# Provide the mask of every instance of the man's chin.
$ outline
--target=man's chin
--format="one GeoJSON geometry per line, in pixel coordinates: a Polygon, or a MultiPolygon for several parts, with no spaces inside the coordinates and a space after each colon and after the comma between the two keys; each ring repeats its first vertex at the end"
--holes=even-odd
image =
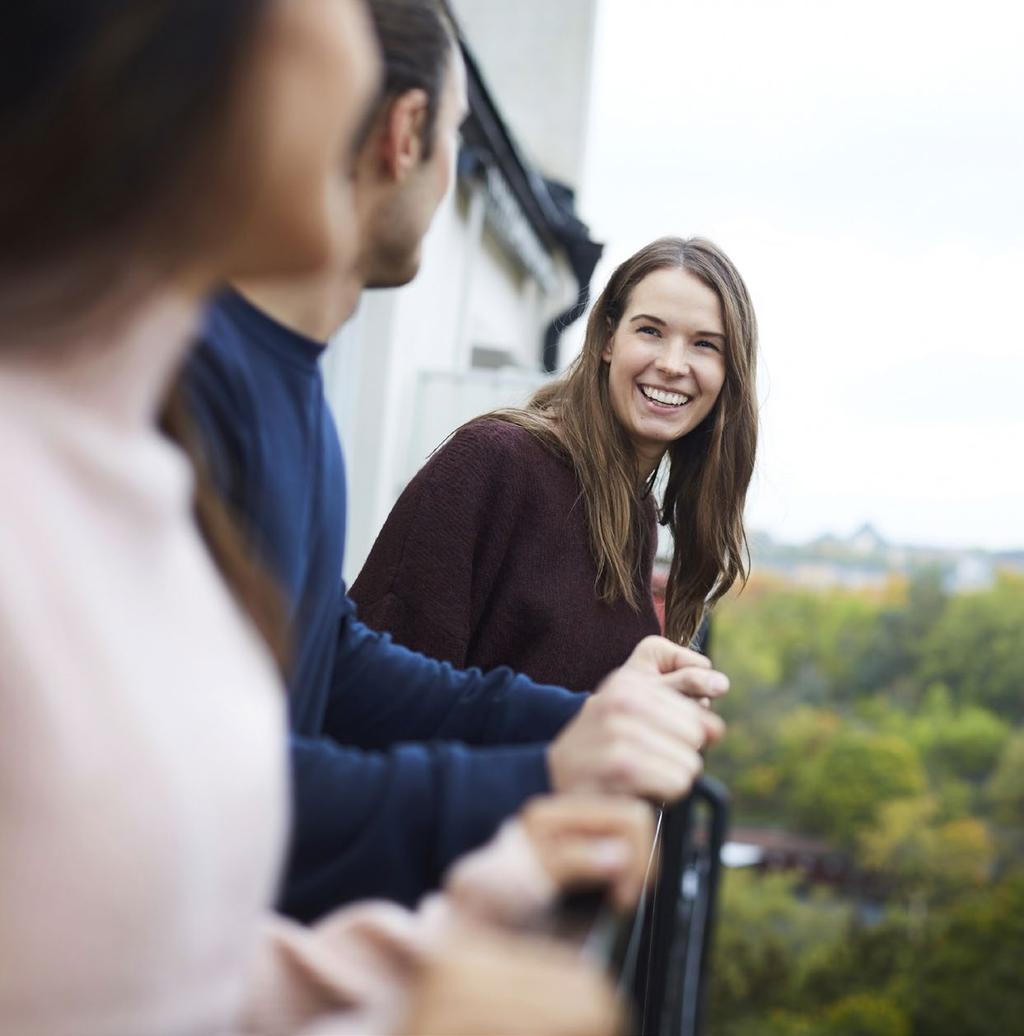
{"type": "Polygon", "coordinates": [[[372,264],[367,264],[364,280],[364,284],[367,289],[380,289],[401,287],[411,282],[419,272],[421,264],[421,256],[418,250],[415,254],[390,261],[382,259],[372,264]]]}
{"type": "Polygon", "coordinates": [[[395,272],[378,273],[368,279],[365,285],[366,289],[381,289],[396,288],[404,286],[411,282],[418,274],[418,265],[401,273],[395,272]]]}

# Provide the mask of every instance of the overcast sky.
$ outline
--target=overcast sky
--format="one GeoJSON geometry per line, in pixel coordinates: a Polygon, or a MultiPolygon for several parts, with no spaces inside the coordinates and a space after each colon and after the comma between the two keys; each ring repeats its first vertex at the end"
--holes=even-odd
{"type": "Polygon", "coordinates": [[[1016,0],[860,0],[601,0],[591,127],[580,210],[608,251],[596,278],[602,285],[613,265],[661,233],[702,234],[717,241],[736,262],[752,292],[761,327],[762,442],[748,514],[750,526],[793,541],[828,531],[846,533],[869,520],[890,540],[923,544],[1024,548],[1024,72],[1024,5],[1016,0]]]}

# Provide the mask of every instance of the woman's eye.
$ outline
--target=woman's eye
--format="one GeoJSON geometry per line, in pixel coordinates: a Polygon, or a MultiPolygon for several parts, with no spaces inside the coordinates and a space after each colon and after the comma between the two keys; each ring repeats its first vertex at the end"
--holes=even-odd
{"type": "Polygon", "coordinates": [[[654,326],[646,325],[638,327],[638,333],[660,337],[660,330],[654,326]]]}
{"type": "Polygon", "coordinates": [[[699,340],[695,344],[702,348],[707,348],[715,351],[716,352],[721,352],[720,346],[714,342],[707,340],[699,340]]]}

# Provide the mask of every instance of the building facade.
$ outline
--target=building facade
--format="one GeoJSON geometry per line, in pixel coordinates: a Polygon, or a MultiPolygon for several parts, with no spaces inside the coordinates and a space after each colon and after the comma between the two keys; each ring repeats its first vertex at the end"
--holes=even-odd
{"type": "Polygon", "coordinates": [[[432,450],[463,421],[495,407],[523,403],[558,365],[561,329],[581,315],[600,250],[574,212],[574,187],[582,166],[596,0],[566,0],[564,7],[533,1],[501,6],[482,0],[455,0],[468,76],[470,114],[463,128],[456,184],[437,214],[424,244],[422,268],[416,280],[402,289],[365,292],[355,315],[333,340],[323,363],[327,393],[341,430],[349,476],[349,505],[345,579],[354,579],[395,499],[432,450]],[[528,46],[529,68],[501,57],[528,46]],[[493,55],[496,85],[491,84],[484,55],[493,55]],[[505,111],[519,111],[523,135],[505,111]],[[546,95],[550,119],[537,107],[546,95]]]}

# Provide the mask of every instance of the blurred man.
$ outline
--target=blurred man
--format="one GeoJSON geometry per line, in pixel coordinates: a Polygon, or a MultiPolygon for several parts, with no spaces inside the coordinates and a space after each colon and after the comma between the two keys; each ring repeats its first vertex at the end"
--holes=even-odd
{"type": "Polygon", "coordinates": [[[465,73],[452,24],[438,0],[369,0],[386,65],[386,87],[352,165],[361,244],[355,268],[335,269],[302,281],[244,284],[217,300],[204,339],[187,372],[187,386],[215,476],[242,519],[251,542],[283,587],[289,601],[293,643],[289,679],[294,779],[294,836],[281,907],[301,919],[312,919],[340,903],[375,895],[410,904],[435,884],[450,861],[488,838],[504,818],[537,792],[595,789],[673,800],[687,793],[702,764],[700,750],[722,734],[721,721],[685,696],[714,696],[728,685],[702,656],[652,637],[590,697],[536,684],[507,670],[462,672],[405,650],[359,623],[342,582],[346,485],[339,439],[325,402],[318,362],[326,339],[350,313],[363,287],[405,284],[418,270],[422,239],[451,182],[459,126],[466,112],[465,73]]]}

